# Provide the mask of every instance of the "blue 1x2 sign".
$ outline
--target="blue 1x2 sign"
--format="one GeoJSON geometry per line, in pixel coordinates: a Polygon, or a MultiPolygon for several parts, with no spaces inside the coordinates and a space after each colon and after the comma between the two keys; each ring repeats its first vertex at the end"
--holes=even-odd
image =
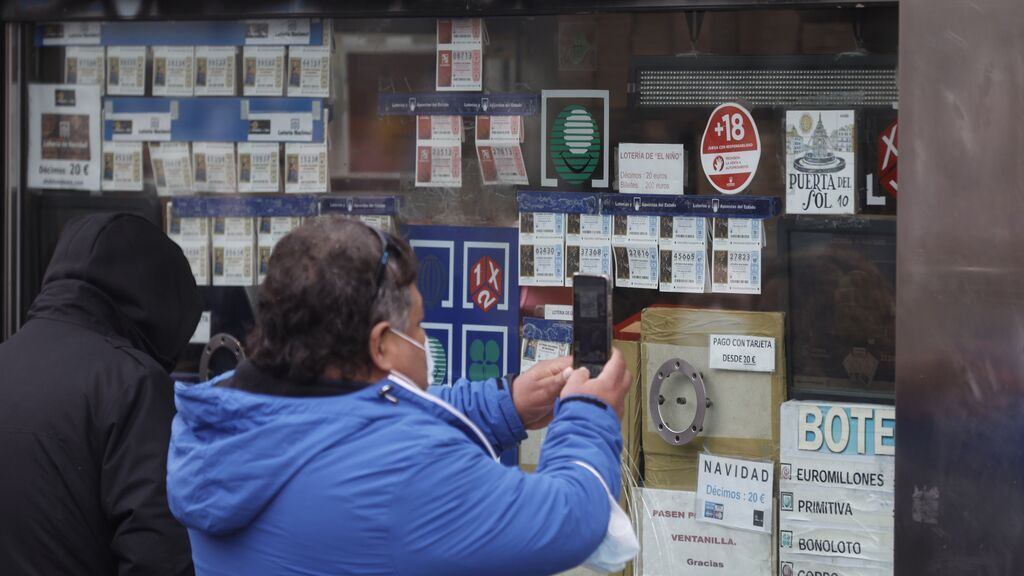
{"type": "Polygon", "coordinates": [[[418,287],[423,297],[425,317],[423,324],[437,360],[436,384],[450,384],[461,378],[476,380],[500,377],[519,370],[518,340],[519,291],[518,286],[518,237],[516,228],[496,228],[421,226],[408,226],[405,231],[419,263],[418,287]],[[447,367],[442,375],[441,366],[447,367]]]}

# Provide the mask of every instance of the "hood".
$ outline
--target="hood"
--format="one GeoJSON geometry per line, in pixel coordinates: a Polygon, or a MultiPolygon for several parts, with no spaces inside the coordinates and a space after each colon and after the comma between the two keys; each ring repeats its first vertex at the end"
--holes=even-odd
{"type": "Polygon", "coordinates": [[[246,526],[266,508],[295,474],[325,450],[342,442],[364,428],[379,401],[374,386],[347,394],[312,398],[280,396],[254,393],[217,384],[236,375],[233,370],[209,382],[193,385],[178,383],[175,390],[177,412],[173,424],[168,460],[167,492],[170,510],[179,521],[190,529],[214,535],[232,533],[246,526]]]}
{"type": "Polygon", "coordinates": [[[113,331],[147,353],[169,371],[193,334],[201,313],[201,300],[188,262],[180,248],[156,226],[140,216],[120,213],[85,216],[72,221],[64,228],[44,277],[42,290],[29,311],[29,318],[44,317],[78,321],[113,331]]]}

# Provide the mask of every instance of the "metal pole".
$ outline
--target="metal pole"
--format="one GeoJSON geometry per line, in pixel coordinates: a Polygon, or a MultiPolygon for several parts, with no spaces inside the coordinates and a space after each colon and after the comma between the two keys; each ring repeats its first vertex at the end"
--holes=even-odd
{"type": "Polygon", "coordinates": [[[21,290],[19,272],[21,265],[20,233],[21,215],[21,187],[22,97],[23,60],[21,52],[22,23],[6,22],[4,26],[4,67],[8,76],[3,83],[5,108],[3,191],[4,212],[3,241],[3,339],[10,337],[21,324],[21,290]]]}

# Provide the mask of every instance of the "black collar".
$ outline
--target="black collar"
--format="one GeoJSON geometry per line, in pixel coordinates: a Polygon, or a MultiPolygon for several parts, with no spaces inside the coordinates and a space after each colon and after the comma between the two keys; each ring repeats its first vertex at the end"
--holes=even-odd
{"type": "Polygon", "coordinates": [[[221,387],[238,389],[253,393],[277,396],[300,397],[319,397],[343,395],[358,391],[368,386],[368,383],[345,380],[320,379],[305,383],[297,383],[278,377],[263,370],[248,360],[244,360],[237,367],[233,376],[216,384],[221,387]]]}

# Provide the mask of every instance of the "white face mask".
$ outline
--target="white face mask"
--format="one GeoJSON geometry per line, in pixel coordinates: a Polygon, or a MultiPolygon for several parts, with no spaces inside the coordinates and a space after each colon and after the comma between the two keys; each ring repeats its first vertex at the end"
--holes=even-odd
{"type": "Polygon", "coordinates": [[[429,345],[429,341],[426,336],[424,342],[420,343],[414,340],[410,337],[402,332],[394,328],[389,328],[390,331],[401,338],[422,351],[424,352],[426,367],[426,376],[427,380],[426,384],[428,387],[434,385],[434,363],[433,356],[430,351],[429,345]]]}
{"type": "Polygon", "coordinates": [[[634,559],[638,555],[640,548],[638,540],[629,518],[617,501],[613,498],[605,481],[593,467],[581,461],[574,461],[574,463],[588,470],[600,481],[608,497],[610,506],[610,515],[605,537],[597,548],[583,564],[583,566],[597,572],[606,574],[620,571],[624,569],[627,562],[634,559]]]}
{"type": "Polygon", "coordinates": [[[609,573],[618,572],[624,569],[627,562],[634,559],[639,554],[639,543],[629,518],[617,502],[609,496],[611,511],[606,536],[598,547],[582,565],[600,573],[609,573]]]}

